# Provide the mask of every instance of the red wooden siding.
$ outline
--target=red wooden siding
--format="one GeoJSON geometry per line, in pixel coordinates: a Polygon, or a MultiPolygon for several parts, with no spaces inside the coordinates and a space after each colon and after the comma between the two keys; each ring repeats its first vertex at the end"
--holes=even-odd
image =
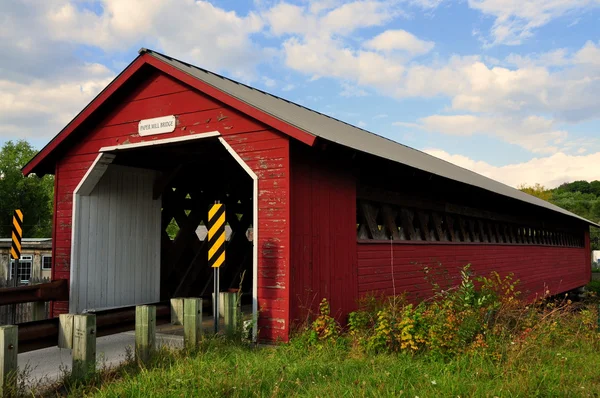
{"type": "Polygon", "coordinates": [[[591,246],[590,233],[589,226],[584,233],[585,247],[585,252],[589,254],[585,257],[585,267],[584,269],[585,273],[584,277],[586,278],[586,285],[591,279],[591,246]]]}
{"type": "Polygon", "coordinates": [[[326,297],[331,305],[332,314],[343,321],[347,313],[355,309],[357,296],[356,237],[356,200],[355,181],[348,169],[319,159],[309,151],[293,147],[292,154],[291,185],[292,202],[291,207],[291,237],[292,241],[290,298],[291,322],[296,323],[305,320],[307,309],[316,310],[321,299],[326,297]]]}
{"type": "MultiPolygon", "coordinates": [[[[260,337],[268,339],[287,338],[289,305],[288,284],[289,233],[287,227],[289,219],[289,140],[286,136],[216,100],[160,72],[155,71],[102,118],[99,123],[62,156],[56,166],[54,253],[53,279],[69,278],[70,268],[72,206],[73,192],[102,147],[155,139],[162,139],[214,131],[219,131],[238,154],[259,177],[258,241],[259,245],[259,291],[258,295],[261,317],[259,321],[260,337]],[[178,121],[177,128],[173,133],[141,138],[137,133],[138,120],[162,116],[176,114],[178,121]]],[[[68,311],[68,302],[54,303],[54,315],[68,311]]]]}
{"type": "Polygon", "coordinates": [[[448,276],[457,279],[459,269],[470,263],[474,272],[479,275],[487,275],[494,270],[504,276],[512,272],[520,282],[517,289],[530,298],[547,290],[554,294],[570,290],[585,285],[589,280],[589,250],[578,248],[535,246],[464,244],[419,244],[358,242],[358,277],[359,291],[361,296],[369,292],[383,292],[388,295],[393,294],[392,273],[393,269],[396,295],[406,292],[413,298],[424,297],[431,294],[431,286],[424,278],[423,267],[427,266],[435,270],[439,269],[438,264],[449,271],[448,276]]]}

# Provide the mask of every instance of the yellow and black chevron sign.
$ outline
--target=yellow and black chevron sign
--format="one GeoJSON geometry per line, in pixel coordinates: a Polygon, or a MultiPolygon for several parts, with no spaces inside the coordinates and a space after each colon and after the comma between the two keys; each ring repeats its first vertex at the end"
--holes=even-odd
{"type": "Polygon", "coordinates": [[[214,204],[209,207],[208,218],[208,262],[211,267],[218,268],[225,262],[225,238],[226,237],[225,230],[225,205],[221,204],[214,204]]]}
{"type": "Polygon", "coordinates": [[[20,258],[21,252],[21,247],[23,224],[23,213],[17,209],[14,213],[13,219],[12,230],[12,236],[11,257],[16,260],[20,258]]]}

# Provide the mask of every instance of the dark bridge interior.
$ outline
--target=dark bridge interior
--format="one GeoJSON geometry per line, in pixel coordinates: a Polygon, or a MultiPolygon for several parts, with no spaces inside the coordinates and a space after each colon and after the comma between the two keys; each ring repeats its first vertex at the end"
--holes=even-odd
{"type": "Polygon", "coordinates": [[[113,163],[127,166],[157,170],[161,173],[155,181],[153,195],[155,199],[162,197],[161,239],[161,300],[177,297],[211,297],[213,290],[213,270],[208,265],[208,248],[205,227],[209,206],[217,201],[226,205],[227,234],[226,259],[220,270],[220,291],[238,288],[244,271],[243,286],[244,298],[250,298],[252,289],[252,259],[253,181],[217,139],[204,139],[194,143],[178,143],[119,151],[113,163]]]}

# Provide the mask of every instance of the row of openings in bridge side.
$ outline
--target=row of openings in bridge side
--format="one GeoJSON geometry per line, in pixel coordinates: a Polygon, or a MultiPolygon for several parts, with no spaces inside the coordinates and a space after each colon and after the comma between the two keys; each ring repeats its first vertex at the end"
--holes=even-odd
{"type": "Polygon", "coordinates": [[[576,247],[584,247],[583,235],[570,231],[563,231],[547,228],[536,227],[487,219],[406,207],[364,200],[359,200],[357,204],[357,239],[362,240],[390,240],[471,243],[518,244],[576,247]]]}

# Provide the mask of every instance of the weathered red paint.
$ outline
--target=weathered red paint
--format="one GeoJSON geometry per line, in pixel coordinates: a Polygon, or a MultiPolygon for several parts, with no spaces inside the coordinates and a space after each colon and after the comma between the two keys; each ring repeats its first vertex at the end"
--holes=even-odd
{"type": "MultiPolygon", "coordinates": [[[[161,72],[155,72],[105,115],[101,117],[98,125],[61,157],[56,164],[54,251],[53,279],[70,278],[70,260],[73,192],[102,147],[145,141],[156,137],[140,137],[137,133],[137,124],[140,119],[162,116],[166,114],[176,114],[179,123],[173,133],[160,135],[160,139],[214,131],[219,131],[233,149],[259,177],[258,232],[259,255],[258,300],[262,312],[259,322],[262,339],[287,339],[289,324],[288,272],[289,244],[289,140],[287,136],[201,92],[192,88],[161,72]]],[[[54,315],[68,311],[68,302],[58,302],[53,305],[54,315]]]]}
{"type": "MultiPolygon", "coordinates": [[[[44,170],[38,170],[43,162],[81,126],[83,122],[106,103],[132,76],[151,65],[153,69],[159,70],[173,78],[171,82],[161,83],[153,87],[144,87],[131,93],[139,101],[155,97],[159,95],[169,94],[176,97],[179,93],[182,98],[189,94],[189,87],[195,88],[222,103],[228,105],[230,110],[235,109],[247,116],[309,145],[313,145],[316,139],[314,135],[288,124],[241,101],[167,64],[148,54],[144,53],[139,56],[114,80],[45,147],[23,168],[24,175],[44,170]],[[182,90],[181,81],[189,86],[182,90]]],[[[127,114],[133,120],[145,119],[143,117],[139,118],[136,112],[129,114],[118,109],[113,114],[119,115],[124,120],[128,120],[127,114]]],[[[176,113],[169,111],[170,103],[163,103],[158,110],[163,115],[176,113]]],[[[181,98],[177,101],[179,113],[185,113],[185,107],[188,102],[181,98]]],[[[148,112],[147,104],[129,104],[130,109],[142,109],[148,112]]],[[[221,121],[221,115],[217,115],[217,120],[221,121]]],[[[197,119],[197,123],[201,123],[201,119],[197,119]]],[[[195,107],[190,101],[189,106],[195,107]]]]}
{"type": "Polygon", "coordinates": [[[113,95],[117,89],[123,85],[126,81],[144,65],[144,60],[138,57],[108,86],[81,112],[55,137],[23,168],[23,173],[27,175],[35,171],[42,161],[48,157],[74,130],[113,95]]]}
{"type": "Polygon", "coordinates": [[[541,295],[548,290],[552,294],[563,292],[585,285],[589,280],[588,273],[590,252],[585,248],[574,248],[526,245],[462,244],[421,244],[377,242],[359,242],[358,247],[358,288],[361,296],[371,292],[382,292],[386,295],[408,293],[412,298],[425,297],[431,294],[431,284],[425,280],[424,267],[428,267],[432,270],[431,274],[446,270],[448,276],[439,276],[437,280],[444,282],[448,277],[456,284],[460,268],[468,264],[472,264],[472,270],[479,275],[487,276],[490,272],[495,271],[502,275],[514,273],[515,279],[519,279],[518,290],[528,298],[541,295]]]}
{"type": "Polygon", "coordinates": [[[291,186],[292,201],[291,206],[291,231],[292,237],[290,303],[292,324],[302,322],[306,319],[307,311],[315,311],[321,299],[327,298],[331,306],[332,314],[343,322],[347,313],[355,309],[358,296],[357,284],[356,249],[356,193],[354,177],[348,169],[320,157],[319,154],[294,147],[292,153],[291,186]]]}

